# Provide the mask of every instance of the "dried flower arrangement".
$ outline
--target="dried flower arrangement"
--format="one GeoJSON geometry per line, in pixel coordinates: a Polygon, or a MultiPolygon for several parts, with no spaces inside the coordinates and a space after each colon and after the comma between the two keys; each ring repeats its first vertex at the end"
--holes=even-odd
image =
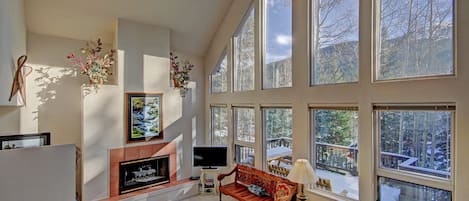
{"type": "Polygon", "coordinates": [[[81,52],[85,57],[80,56],[76,56],[75,53],[70,53],[67,57],[71,62],[71,64],[75,66],[80,68],[81,74],[85,75],[89,78],[89,82],[95,89],[95,90],[99,89],[99,85],[101,85],[108,81],[108,76],[112,75],[111,70],[111,66],[115,63],[114,54],[116,50],[112,49],[107,52],[103,52],[102,42],[100,38],[95,42],[88,42],[85,48],[81,48],[81,52]]]}
{"type": "Polygon", "coordinates": [[[182,62],[178,60],[178,56],[177,56],[172,52],[170,52],[171,67],[170,71],[171,75],[170,75],[172,80],[173,80],[174,87],[181,90],[181,96],[184,97],[187,90],[188,81],[190,78],[190,73],[191,71],[194,67],[194,65],[192,64],[187,60],[182,61],[182,62]]]}

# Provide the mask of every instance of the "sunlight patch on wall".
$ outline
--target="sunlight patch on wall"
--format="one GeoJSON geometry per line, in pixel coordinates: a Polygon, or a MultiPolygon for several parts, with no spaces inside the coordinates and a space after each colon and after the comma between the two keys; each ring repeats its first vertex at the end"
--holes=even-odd
{"type": "Polygon", "coordinates": [[[182,168],[183,164],[184,166],[183,156],[184,152],[183,139],[183,135],[181,132],[174,140],[175,143],[176,141],[176,153],[177,151],[176,159],[177,163],[176,166],[177,176],[177,180],[183,179],[182,178],[182,173],[183,175],[182,168]]]}
{"type": "Polygon", "coordinates": [[[194,116],[192,118],[192,145],[195,146],[197,145],[197,118],[198,117],[194,116]]]}
{"type": "Polygon", "coordinates": [[[169,66],[170,66],[169,59],[164,57],[158,57],[150,55],[143,55],[144,63],[143,87],[144,87],[143,91],[149,93],[163,93],[163,126],[167,128],[178,120],[182,118],[183,109],[182,107],[183,101],[179,94],[179,90],[173,89],[171,84],[169,66]]]}
{"type": "Polygon", "coordinates": [[[195,104],[197,99],[197,83],[194,81],[189,81],[188,86],[192,98],[191,101],[192,104],[195,104]]]}
{"type": "Polygon", "coordinates": [[[26,64],[32,68],[32,72],[26,79],[26,107],[21,107],[20,124],[20,133],[29,133],[38,132],[39,128],[39,117],[51,115],[49,111],[53,111],[51,107],[57,107],[59,108],[66,107],[67,102],[74,101],[69,99],[70,97],[63,94],[56,94],[59,92],[65,92],[75,86],[79,86],[81,82],[77,76],[78,74],[76,68],[52,66],[37,64],[26,64]],[[60,100],[57,99],[58,96],[61,96],[60,100]]]}

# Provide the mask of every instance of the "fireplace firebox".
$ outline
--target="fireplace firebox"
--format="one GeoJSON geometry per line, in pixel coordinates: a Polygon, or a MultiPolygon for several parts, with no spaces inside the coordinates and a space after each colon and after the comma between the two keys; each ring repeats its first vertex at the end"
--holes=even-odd
{"type": "Polygon", "coordinates": [[[120,162],[119,194],[123,194],[134,191],[149,187],[166,183],[170,182],[169,167],[169,154],[164,156],[160,156],[141,159],[129,161],[120,162]]]}

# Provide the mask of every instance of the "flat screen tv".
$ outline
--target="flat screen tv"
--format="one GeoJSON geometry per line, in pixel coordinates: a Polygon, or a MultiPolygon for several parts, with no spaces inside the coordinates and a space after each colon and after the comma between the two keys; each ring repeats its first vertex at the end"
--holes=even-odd
{"type": "Polygon", "coordinates": [[[227,147],[194,147],[193,154],[193,165],[196,167],[212,168],[219,167],[227,166],[227,147]]]}

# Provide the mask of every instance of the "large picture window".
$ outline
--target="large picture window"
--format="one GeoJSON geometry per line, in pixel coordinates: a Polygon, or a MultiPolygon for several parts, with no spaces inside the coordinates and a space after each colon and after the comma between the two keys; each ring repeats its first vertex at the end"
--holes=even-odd
{"type": "Polygon", "coordinates": [[[226,106],[211,106],[210,109],[210,122],[211,144],[214,145],[228,145],[228,110],[226,106]]]}
{"type": "Polygon", "coordinates": [[[226,50],[225,50],[216,66],[211,75],[211,93],[218,93],[227,92],[228,86],[227,76],[228,72],[228,60],[226,50]]]}
{"type": "Polygon", "coordinates": [[[314,158],[313,163],[317,176],[327,182],[318,183],[312,186],[316,189],[325,190],[341,196],[358,200],[359,185],[358,176],[358,108],[350,107],[352,108],[324,108],[316,107],[311,109],[312,129],[312,155],[314,158]]]}
{"type": "Polygon", "coordinates": [[[293,125],[292,116],[292,108],[263,108],[263,132],[265,137],[265,141],[266,153],[265,151],[267,165],[269,172],[282,176],[288,176],[289,171],[292,167],[292,123],[293,125]]]}
{"type": "Polygon", "coordinates": [[[341,83],[358,82],[359,50],[359,35],[358,28],[359,0],[313,0],[313,18],[312,22],[313,32],[312,40],[313,44],[312,55],[311,85],[315,85],[334,84],[341,83]]]}
{"type": "Polygon", "coordinates": [[[254,90],[255,86],[254,82],[255,56],[255,10],[253,6],[251,6],[239,27],[233,38],[234,46],[234,64],[233,68],[234,78],[234,87],[233,89],[235,92],[240,91],[245,91],[254,90]]]}
{"type": "Polygon", "coordinates": [[[232,162],[252,166],[278,176],[286,176],[291,170],[294,160],[301,157],[309,159],[316,176],[307,189],[312,192],[328,199],[353,201],[366,200],[420,201],[425,200],[451,201],[455,197],[466,196],[460,191],[465,173],[459,162],[465,149],[460,147],[464,137],[464,117],[465,100],[463,81],[468,79],[467,74],[455,67],[467,65],[460,55],[466,48],[461,39],[469,28],[457,26],[467,21],[464,11],[466,5],[461,6],[461,0],[251,0],[233,5],[225,19],[232,29],[222,26],[217,38],[228,36],[225,40],[215,40],[212,49],[228,44],[227,51],[219,55],[210,54],[206,59],[212,66],[218,58],[214,71],[205,72],[205,78],[212,78],[206,86],[211,87],[205,101],[210,110],[210,124],[206,123],[212,145],[228,145],[232,162]],[[227,105],[228,110],[213,107],[227,105]]]}
{"type": "Polygon", "coordinates": [[[454,74],[453,55],[453,0],[404,0],[400,1],[392,0],[381,0],[380,8],[379,23],[377,30],[379,34],[378,49],[378,66],[376,74],[377,80],[386,80],[408,78],[423,77],[454,74]]]}
{"type": "MultiPolygon", "coordinates": [[[[451,191],[452,154],[453,124],[455,107],[450,105],[421,106],[389,105],[375,105],[374,108],[376,119],[376,129],[378,136],[379,158],[378,156],[377,173],[379,178],[381,176],[390,178],[392,182],[381,182],[385,184],[401,190],[400,200],[421,200],[426,197],[422,200],[452,200],[446,196],[446,191],[451,191]],[[445,191],[431,190],[421,185],[435,188],[445,186],[445,191]],[[424,197],[419,197],[411,196],[418,194],[424,197]],[[392,179],[400,180],[404,182],[393,181],[392,179]],[[446,199],[440,199],[442,195],[446,199]],[[400,175],[407,175],[401,178],[400,175]],[[413,184],[404,184],[405,182],[413,184]]],[[[387,191],[380,191],[381,195],[387,191]]]]}
{"type": "Polygon", "coordinates": [[[255,132],[255,109],[248,107],[233,107],[234,135],[235,153],[235,159],[237,163],[249,165],[254,167],[254,154],[255,132]]]}
{"type": "Polygon", "coordinates": [[[266,89],[286,87],[292,87],[292,6],[292,0],[265,0],[266,15],[265,18],[266,23],[265,28],[265,58],[263,70],[263,88],[266,89]]]}

